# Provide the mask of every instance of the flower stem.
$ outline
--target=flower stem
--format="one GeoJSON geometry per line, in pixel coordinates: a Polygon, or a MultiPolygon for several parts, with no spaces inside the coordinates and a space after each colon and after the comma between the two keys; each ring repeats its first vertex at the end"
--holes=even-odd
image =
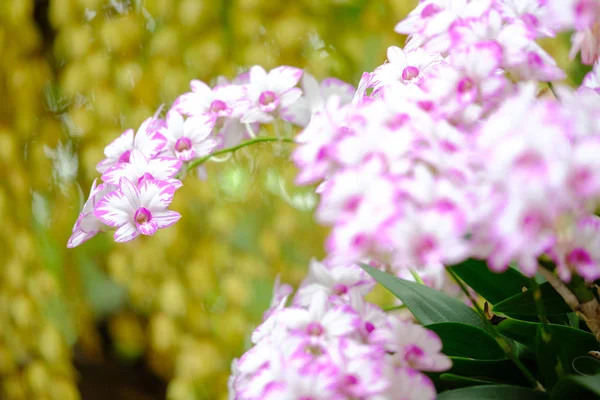
{"type": "Polygon", "coordinates": [[[555,88],[552,82],[548,81],[547,84],[549,89],[557,100],[560,100],[560,98],[556,92],[555,88]]]}
{"type": "Polygon", "coordinates": [[[499,333],[496,328],[486,316],[481,308],[471,294],[466,286],[452,270],[446,269],[467,297],[473,304],[478,313],[485,323],[488,324],[496,339],[507,355],[514,363],[523,374],[531,383],[535,389],[545,392],[545,388],[541,384],[522,363],[514,353],[513,349],[499,333]]]}
{"type": "Polygon", "coordinates": [[[235,146],[217,151],[213,153],[200,158],[194,160],[187,165],[187,169],[188,171],[192,169],[201,165],[210,159],[211,157],[218,156],[234,152],[241,148],[259,143],[274,142],[278,142],[295,143],[294,139],[288,138],[266,137],[259,137],[241,143],[235,146]]]}

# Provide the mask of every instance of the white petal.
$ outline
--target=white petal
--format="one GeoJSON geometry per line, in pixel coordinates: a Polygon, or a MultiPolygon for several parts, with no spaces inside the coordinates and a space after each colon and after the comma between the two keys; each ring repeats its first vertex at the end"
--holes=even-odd
{"type": "Polygon", "coordinates": [[[190,139],[193,143],[201,141],[205,139],[211,133],[216,121],[213,117],[206,115],[201,116],[196,116],[188,118],[185,122],[184,129],[184,136],[190,139]]]}
{"type": "Polygon", "coordinates": [[[135,212],[140,206],[140,192],[136,185],[135,185],[129,180],[125,178],[121,178],[119,185],[119,191],[124,194],[131,208],[135,212]]]}
{"type": "Polygon", "coordinates": [[[115,227],[121,226],[128,222],[133,217],[135,210],[131,206],[123,191],[117,190],[106,195],[98,204],[93,214],[101,221],[107,225],[115,227]]]}
{"type": "Polygon", "coordinates": [[[263,123],[268,123],[273,121],[273,117],[270,115],[259,110],[259,108],[254,108],[247,111],[241,119],[241,123],[256,123],[254,122],[263,123]]]}
{"type": "Polygon", "coordinates": [[[211,153],[213,150],[217,145],[218,144],[216,140],[212,139],[208,139],[194,145],[195,153],[195,157],[199,157],[204,156],[211,153]]]}
{"type": "Polygon", "coordinates": [[[173,178],[179,171],[182,165],[182,162],[174,158],[164,157],[159,157],[154,159],[153,159],[148,162],[147,172],[151,174],[155,179],[163,180],[173,178]]]}
{"type": "Polygon", "coordinates": [[[158,180],[145,180],[139,188],[140,194],[140,202],[141,206],[146,208],[153,213],[164,210],[171,204],[174,194],[177,189],[177,187],[168,183],[169,182],[158,180]]]}
{"type": "Polygon", "coordinates": [[[278,94],[286,91],[297,85],[298,82],[302,76],[303,70],[298,68],[286,66],[281,66],[273,69],[269,72],[268,77],[268,89],[278,94]]]}
{"type": "Polygon", "coordinates": [[[180,138],[183,134],[184,128],[184,120],[181,114],[175,110],[172,109],[167,113],[166,118],[168,128],[165,133],[171,138],[176,139],[180,138]]]}
{"type": "Polygon", "coordinates": [[[289,107],[292,105],[301,97],[302,93],[301,89],[297,88],[292,88],[281,96],[279,100],[280,100],[281,109],[282,108],[289,107]]]}
{"type": "Polygon", "coordinates": [[[208,98],[213,97],[211,96],[212,90],[206,83],[205,83],[199,80],[193,80],[190,82],[190,86],[193,92],[196,93],[201,96],[208,98]]]}
{"type": "Polygon", "coordinates": [[[127,242],[132,240],[140,235],[133,223],[130,222],[117,229],[114,235],[114,240],[117,242],[127,242]]]}
{"type": "Polygon", "coordinates": [[[129,163],[119,163],[109,168],[102,176],[102,180],[107,183],[114,185],[119,185],[121,179],[124,178],[135,181],[139,178],[136,173],[133,165],[129,163]]]}
{"type": "Polygon", "coordinates": [[[179,213],[175,211],[168,210],[166,211],[162,211],[153,213],[153,218],[157,223],[159,228],[165,228],[170,226],[177,222],[181,217],[179,213]]]}
{"type": "Polygon", "coordinates": [[[267,73],[261,66],[255,66],[250,69],[250,82],[252,86],[256,87],[259,91],[263,91],[267,89],[267,73]]]}
{"type": "Polygon", "coordinates": [[[124,152],[133,148],[134,136],[134,132],[132,129],[128,129],[125,131],[105,148],[104,153],[106,157],[114,159],[118,159],[124,152]]]}
{"type": "Polygon", "coordinates": [[[143,122],[136,134],[134,141],[134,147],[144,153],[149,158],[156,156],[166,145],[166,138],[156,130],[155,125],[157,121],[154,118],[150,117],[143,122]]]}

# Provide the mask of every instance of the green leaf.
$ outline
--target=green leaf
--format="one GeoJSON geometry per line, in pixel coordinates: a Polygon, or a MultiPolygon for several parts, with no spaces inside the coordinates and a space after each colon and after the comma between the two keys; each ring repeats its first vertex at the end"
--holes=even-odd
{"type": "Polygon", "coordinates": [[[513,400],[538,400],[549,399],[549,395],[546,393],[522,387],[505,385],[486,385],[484,386],[476,386],[448,391],[438,394],[437,399],[442,400],[504,400],[508,399],[513,400]]]}
{"type": "Polygon", "coordinates": [[[561,325],[545,324],[545,338],[538,337],[538,329],[542,328],[541,324],[510,319],[506,319],[497,326],[498,331],[505,336],[532,348],[536,349],[538,363],[546,380],[552,382],[550,368],[556,373],[556,377],[566,374],[574,373],[573,361],[579,357],[586,356],[590,350],[598,350],[600,346],[592,334],[581,330],[561,325]],[[543,343],[539,341],[545,339],[543,343]]]}
{"type": "Polygon", "coordinates": [[[582,375],[593,375],[600,374],[600,359],[589,356],[576,357],[572,362],[572,365],[575,373],[582,375]]]}
{"type": "Polygon", "coordinates": [[[556,383],[560,379],[565,376],[565,372],[568,367],[567,366],[571,361],[567,355],[563,354],[559,349],[561,345],[556,335],[552,334],[552,329],[547,325],[538,324],[536,336],[536,350],[537,362],[541,376],[541,380],[543,384],[547,389],[551,389],[556,383]]]}
{"type": "Polygon", "coordinates": [[[512,360],[476,360],[459,357],[450,357],[453,363],[452,367],[447,373],[463,376],[475,379],[479,379],[488,381],[492,381],[496,383],[508,383],[526,386],[531,384],[517,367],[512,360]]]}
{"type": "Polygon", "coordinates": [[[586,399],[596,398],[600,397],[600,373],[592,376],[569,376],[559,381],[552,392],[551,398],[554,400],[586,399]]]}
{"type": "MultiPolygon", "coordinates": [[[[493,311],[505,314],[538,315],[538,314],[533,290],[527,290],[498,303],[493,307],[493,311]]],[[[554,289],[549,282],[540,285],[541,297],[541,301],[545,315],[559,315],[566,314],[572,311],[570,307],[566,304],[564,300],[554,289]]]]}
{"type": "Polygon", "coordinates": [[[461,376],[449,373],[444,373],[440,375],[440,380],[446,384],[453,388],[459,388],[472,386],[485,385],[492,385],[496,383],[494,382],[484,380],[461,376]]]}
{"type": "Polygon", "coordinates": [[[496,340],[485,331],[474,326],[460,323],[445,322],[428,325],[425,327],[435,332],[441,338],[443,345],[443,353],[449,356],[454,356],[465,357],[483,360],[495,360],[505,358],[505,353],[496,340]]]}
{"type": "Polygon", "coordinates": [[[462,279],[462,280],[490,303],[495,304],[522,292],[523,287],[529,288],[531,284],[531,280],[519,272],[515,269],[511,267],[502,273],[496,273],[491,271],[488,267],[485,261],[470,259],[462,263],[450,267],[448,268],[462,279]]]}
{"type": "MultiPolygon", "coordinates": [[[[600,345],[591,333],[581,330],[561,325],[547,324],[546,326],[552,330],[552,334],[557,336],[562,342],[561,348],[569,349],[569,351],[577,356],[587,355],[589,351],[599,349],[600,345]]],[[[501,322],[496,326],[500,333],[516,341],[531,347],[535,347],[535,340],[537,332],[537,327],[541,325],[540,323],[535,323],[510,319],[510,318],[501,322]]]]}
{"type": "Polygon", "coordinates": [[[457,322],[475,326],[493,334],[491,329],[474,310],[458,300],[426,286],[398,278],[394,276],[369,266],[361,264],[362,268],[405,304],[417,319],[424,325],[442,322],[457,322]]]}

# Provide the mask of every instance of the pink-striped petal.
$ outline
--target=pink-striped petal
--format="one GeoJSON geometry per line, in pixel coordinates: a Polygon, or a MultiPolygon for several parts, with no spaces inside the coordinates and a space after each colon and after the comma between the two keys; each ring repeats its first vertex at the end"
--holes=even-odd
{"type": "Polygon", "coordinates": [[[149,221],[142,224],[136,224],[137,229],[140,233],[144,235],[151,236],[155,234],[158,228],[158,224],[154,217],[149,221]]]}
{"type": "Polygon", "coordinates": [[[134,224],[131,222],[129,222],[124,225],[118,228],[114,234],[114,238],[115,242],[127,242],[132,240],[140,235],[134,224]]]}
{"type": "Polygon", "coordinates": [[[180,95],[173,103],[172,108],[181,114],[190,116],[191,115],[201,114],[201,113],[205,112],[208,107],[205,103],[204,99],[196,93],[191,92],[180,95]]]}
{"type": "Polygon", "coordinates": [[[109,184],[115,185],[119,185],[121,179],[126,178],[133,181],[136,181],[138,177],[132,164],[126,163],[120,163],[111,167],[103,173],[101,178],[105,182],[109,184]]]}
{"type": "Polygon", "coordinates": [[[140,206],[140,192],[136,185],[126,178],[122,178],[119,185],[119,189],[126,197],[130,205],[133,210],[137,210],[140,206]]]}
{"type": "Polygon", "coordinates": [[[174,194],[177,189],[177,187],[165,181],[159,180],[147,180],[142,183],[139,189],[140,193],[140,201],[141,207],[145,207],[154,215],[155,212],[165,210],[172,202],[174,194]]]}
{"type": "Polygon", "coordinates": [[[134,133],[133,129],[128,129],[125,131],[105,148],[104,153],[107,158],[118,159],[124,152],[133,148],[134,138],[134,133]]]}
{"type": "Polygon", "coordinates": [[[210,98],[211,96],[212,89],[205,83],[199,80],[193,80],[190,82],[190,86],[193,92],[206,98],[210,98]]]}
{"type": "Polygon", "coordinates": [[[217,145],[218,144],[216,140],[212,139],[208,139],[201,142],[195,145],[194,146],[195,153],[195,157],[199,157],[204,156],[211,153],[213,150],[217,145]]]}
{"type": "Polygon", "coordinates": [[[176,223],[181,217],[181,216],[178,212],[170,210],[162,211],[153,213],[153,221],[156,221],[158,228],[166,228],[176,223]]]}
{"type": "Polygon", "coordinates": [[[150,158],[154,157],[160,153],[166,145],[167,141],[165,137],[156,129],[156,121],[154,118],[150,117],[143,122],[136,134],[134,141],[134,147],[144,153],[144,155],[150,158]]]}
{"type": "Polygon", "coordinates": [[[84,232],[80,229],[75,229],[69,239],[67,244],[67,248],[73,248],[78,246],[90,239],[94,237],[97,233],[97,232],[92,233],[88,233],[84,232]]]}
{"type": "Polygon", "coordinates": [[[215,118],[209,115],[203,115],[201,116],[196,116],[188,118],[185,122],[183,133],[184,136],[188,138],[193,142],[198,142],[208,137],[211,133],[214,127],[216,121],[215,118]]]}
{"type": "Polygon", "coordinates": [[[115,190],[115,191],[108,193],[98,204],[94,211],[94,215],[105,224],[114,227],[118,227],[127,223],[132,217],[135,211],[135,209],[131,207],[131,205],[125,194],[120,190],[115,190]]]}
{"type": "Polygon", "coordinates": [[[302,76],[303,70],[298,68],[286,66],[280,66],[271,70],[268,75],[268,89],[278,94],[282,93],[296,86],[302,76]]]}
{"type": "Polygon", "coordinates": [[[180,152],[176,152],[176,155],[175,153],[177,159],[183,162],[186,162],[191,160],[196,157],[196,152],[195,147],[193,147],[186,150],[180,152]]]}
{"type": "Polygon", "coordinates": [[[81,214],[78,220],[78,226],[80,230],[86,233],[93,233],[97,232],[101,229],[102,225],[101,221],[100,221],[95,217],[93,212],[88,212],[81,214]]]}
{"type": "Polygon", "coordinates": [[[173,178],[179,171],[182,165],[181,161],[174,158],[166,157],[159,157],[149,161],[147,167],[147,171],[156,179],[163,180],[173,178]]]}
{"type": "Polygon", "coordinates": [[[98,163],[96,166],[96,170],[101,174],[105,172],[111,167],[117,163],[117,159],[106,158],[98,163]]]}

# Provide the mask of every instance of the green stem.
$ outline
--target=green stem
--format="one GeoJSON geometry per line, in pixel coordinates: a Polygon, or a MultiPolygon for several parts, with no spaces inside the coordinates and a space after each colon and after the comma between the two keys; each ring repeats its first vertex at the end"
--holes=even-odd
{"type": "Polygon", "coordinates": [[[486,316],[481,308],[471,294],[466,286],[454,272],[449,269],[447,270],[466,296],[470,299],[481,318],[491,328],[491,332],[493,332],[495,338],[499,343],[506,354],[515,364],[517,367],[531,383],[535,389],[545,392],[545,388],[536,379],[526,367],[525,367],[514,353],[510,345],[506,342],[505,338],[500,335],[496,328],[486,316]]]}
{"type": "Polygon", "coordinates": [[[384,308],[383,309],[384,312],[388,312],[404,309],[407,307],[403,304],[401,305],[392,306],[384,308]]]}
{"type": "Polygon", "coordinates": [[[187,166],[187,170],[189,171],[192,169],[201,165],[207,161],[212,157],[226,154],[237,151],[237,150],[247,146],[253,145],[259,143],[274,142],[278,142],[295,143],[294,139],[288,138],[266,137],[259,137],[241,143],[235,146],[217,151],[213,153],[197,159],[191,162],[187,166]]]}
{"type": "Polygon", "coordinates": [[[560,100],[560,98],[556,92],[555,88],[552,82],[547,82],[547,84],[550,90],[554,96],[557,100],[560,100]]]}

